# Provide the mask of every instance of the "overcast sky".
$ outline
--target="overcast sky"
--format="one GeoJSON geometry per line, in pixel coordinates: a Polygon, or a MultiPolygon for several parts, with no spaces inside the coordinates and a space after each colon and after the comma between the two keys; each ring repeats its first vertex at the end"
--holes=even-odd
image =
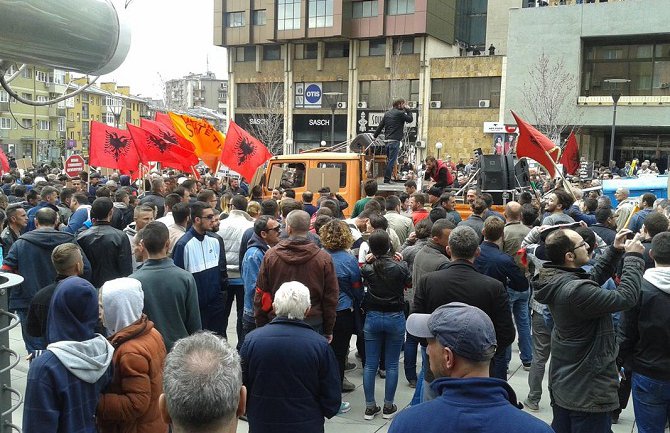
{"type": "MultiPolygon", "coordinates": [[[[129,85],[132,94],[162,99],[161,77],[165,81],[191,73],[204,73],[207,68],[207,59],[209,59],[209,70],[214,72],[218,78],[226,78],[226,49],[213,45],[213,0],[133,0],[125,11],[130,24],[132,33],[131,47],[125,62],[117,70],[100,78],[97,82],[114,81],[121,85],[129,85]]],[[[123,9],[124,0],[112,0],[115,5],[120,4],[123,9]]]]}

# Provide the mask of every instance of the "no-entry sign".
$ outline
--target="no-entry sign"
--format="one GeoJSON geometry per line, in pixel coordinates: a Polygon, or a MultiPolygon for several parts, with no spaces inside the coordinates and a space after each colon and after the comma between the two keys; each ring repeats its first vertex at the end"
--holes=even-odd
{"type": "Polygon", "coordinates": [[[84,170],[85,166],[85,162],[82,156],[76,155],[72,155],[66,159],[64,166],[64,170],[65,174],[71,178],[79,176],[82,171],[84,170]]]}

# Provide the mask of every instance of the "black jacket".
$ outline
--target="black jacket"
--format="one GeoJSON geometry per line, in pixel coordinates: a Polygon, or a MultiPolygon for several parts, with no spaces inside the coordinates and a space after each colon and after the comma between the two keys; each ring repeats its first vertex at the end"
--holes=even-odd
{"type": "Polygon", "coordinates": [[[374,134],[375,138],[380,135],[382,131],[384,131],[386,140],[393,140],[400,141],[403,139],[404,127],[405,123],[409,123],[413,122],[413,118],[409,111],[393,108],[385,113],[374,134]]]}
{"type": "Polygon", "coordinates": [[[144,197],[140,200],[140,204],[144,205],[145,204],[152,205],[156,206],[157,210],[156,218],[161,218],[164,214],[165,198],[161,195],[150,191],[145,193],[144,197]]]}
{"type": "Polygon", "coordinates": [[[645,272],[639,299],[637,305],[624,313],[622,329],[622,339],[619,349],[619,365],[623,365],[642,375],[661,381],[670,381],[670,314],[670,268],[656,268],[645,272]]]}
{"type": "Polygon", "coordinates": [[[362,267],[361,272],[364,282],[368,289],[363,301],[363,307],[366,311],[399,312],[404,310],[404,289],[411,285],[411,274],[405,262],[401,261],[395,261],[389,257],[385,256],[377,259],[376,265],[383,267],[383,272],[379,273],[375,271],[375,263],[371,264],[366,264],[362,267]]]}
{"type": "Polygon", "coordinates": [[[92,278],[91,282],[96,288],[100,288],[104,282],[117,278],[129,276],[133,272],[132,265],[132,253],[129,238],[123,231],[114,228],[107,222],[97,222],[94,226],[82,232],[77,239],[77,241],[91,262],[92,272],[92,278]]]}
{"type": "Polygon", "coordinates": [[[18,237],[11,228],[8,226],[3,229],[0,235],[0,243],[2,246],[2,255],[4,259],[6,257],[11,247],[18,238],[18,237]]]}
{"type": "Polygon", "coordinates": [[[613,245],[615,238],[616,234],[616,230],[613,229],[599,223],[598,223],[588,227],[595,233],[609,246],[613,245]]]}

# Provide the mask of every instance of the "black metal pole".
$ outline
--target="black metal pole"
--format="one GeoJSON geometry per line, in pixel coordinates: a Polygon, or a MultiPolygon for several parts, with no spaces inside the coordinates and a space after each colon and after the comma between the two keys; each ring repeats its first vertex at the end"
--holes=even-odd
{"type": "Polygon", "coordinates": [[[334,145],[334,141],[335,125],[334,126],[335,118],[335,112],[336,104],[331,104],[331,147],[335,146],[334,145]]]}
{"type": "Polygon", "coordinates": [[[609,166],[614,159],[615,134],[616,126],[616,121],[617,107],[618,101],[621,95],[616,91],[612,96],[613,102],[613,117],[611,133],[611,140],[609,154],[609,160],[607,165],[609,166]]]}

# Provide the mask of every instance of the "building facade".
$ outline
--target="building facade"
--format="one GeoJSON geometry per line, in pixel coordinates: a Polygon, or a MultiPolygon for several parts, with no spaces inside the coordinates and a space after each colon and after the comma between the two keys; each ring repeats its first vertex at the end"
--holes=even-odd
{"type": "Polygon", "coordinates": [[[193,108],[205,108],[226,115],[226,104],[228,96],[228,84],[227,80],[216,79],[214,72],[208,72],[204,74],[190,74],[181,78],[170,80],[165,83],[165,102],[167,107],[173,111],[183,111],[193,108]]]}
{"type": "MultiPolygon", "coordinates": [[[[581,154],[592,160],[607,162],[609,158],[612,125],[614,115],[612,94],[619,94],[614,145],[614,160],[622,162],[634,158],[656,161],[661,170],[667,169],[670,156],[670,26],[670,9],[666,0],[627,0],[618,2],[511,10],[509,16],[509,36],[507,46],[507,69],[504,87],[504,122],[513,122],[509,110],[525,114],[524,87],[540,53],[545,52],[555,61],[561,60],[567,73],[566,84],[571,90],[565,108],[555,122],[576,128],[581,154]],[[528,35],[542,35],[529,42],[528,35]],[[630,80],[622,83],[615,80],[630,80]]],[[[533,113],[525,113],[532,120],[533,113]]]]}

